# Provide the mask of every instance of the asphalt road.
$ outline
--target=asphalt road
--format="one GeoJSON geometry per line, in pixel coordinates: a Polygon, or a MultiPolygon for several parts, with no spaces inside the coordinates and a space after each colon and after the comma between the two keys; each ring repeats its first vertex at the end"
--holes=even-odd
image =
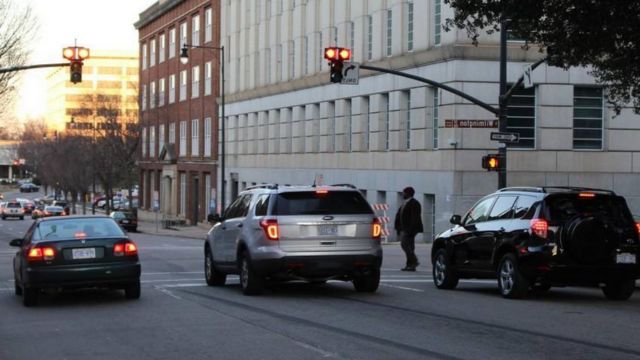
{"type": "Polygon", "coordinates": [[[419,246],[421,265],[417,273],[400,272],[404,256],[397,245],[386,245],[381,287],[376,294],[357,294],[350,283],[336,282],[315,286],[303,283],[287,283],[267,290],[262,296],[249,297],[241,295],[237,277],[230,277],[227,286],[221,288],[207,287],[203,278],[202,240],[166,237],[135,233],[130,237],[139,244],[142,267],[142,297],[138,300],[126,300],[122,291],[88,290],[47,294],[35,308],[25,308],[13,293],[11,258],[15,251],[7,245],[9,240],[22,235],[32,220],[0,221],[0,359],[324,359],[639,359],[640,353],[640,291],[627,302],[608,302],[599,289],[569,288],[552,289],[549,293],[517,301],[501,299],[494,281],[463,280],[456,291],[437,290],[432,284],[427,246],[419,246]]]}

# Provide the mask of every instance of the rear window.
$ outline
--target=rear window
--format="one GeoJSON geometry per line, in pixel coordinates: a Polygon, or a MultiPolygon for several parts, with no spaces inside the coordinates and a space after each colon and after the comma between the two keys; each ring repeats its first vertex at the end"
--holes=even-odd
{"type": "Polygon", "coordinates": [[[42,221],[37,227],[34,233],[33,240],[51,240],[97,238],[122,237],[126,237],[123,231],[112,218],[73,218],[71,219],[65,219],[42,221]]]}
{"type": "Polygon", "coordinates": [[[22,207],[20,203],[8,203],[7,206],[9,208],[20,208],[22,207]]]}
{"type": "Polygon", "coordinates": [[[372,209],[362,195],[356,191],[330,191],[323,193],[319,193],[315,191],[303,192],[291,192],[278,194],[274,211],[274,215],[320,215],[329,214],[333,215],[354,214],[373,214],[372,209]]]}
{"type": "Polygon", "coordinates": [[[633,219],[623,198],[615,196],[601,195],[596,194],[594,197],[581,197],[577,194],[570,194],[566,195],[558,195],[546,197],[551,221],[563,223],[578,215],[600,215],[612,220],[619,224],[627,223],[633,219]]]}

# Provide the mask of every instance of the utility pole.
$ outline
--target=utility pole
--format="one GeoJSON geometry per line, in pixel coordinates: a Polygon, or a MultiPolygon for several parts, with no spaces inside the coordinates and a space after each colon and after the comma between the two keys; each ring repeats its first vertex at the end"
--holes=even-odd
{"type": "MultiPolygon", "coordinates": [[[[499,99],[498,120],[499,132],[503,133],[507,131],[507,106],[508,98],[505,96],[507,92],[507,86],[506,82],[507,78],[507,20],[503,19],[501,20],[500,39],[500,53],[499,76],[499,83],[500,91],[499,99]]],[[[500,158],[498,176],[498,190],[507,186],[507,143],[500,143],[498,153],[500,158]]]]}

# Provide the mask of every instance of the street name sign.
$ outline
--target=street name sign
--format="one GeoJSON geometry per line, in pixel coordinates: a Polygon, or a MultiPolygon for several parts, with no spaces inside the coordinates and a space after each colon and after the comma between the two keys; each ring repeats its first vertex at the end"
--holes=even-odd
{"type": "Polygon", "coordinates": [[[341,84],[355,85],[359,85],[359,73],[360,63],[354,62],[344,62],[343,64],[341,84]]]}
{"type": "Polygon", "coordinates": [[[497,141],[505,143],[515,143],[519,141],[519,134],[517,133],[501,132],[491,132],[490,135],[490,139],[493,141],[497,141]]]}

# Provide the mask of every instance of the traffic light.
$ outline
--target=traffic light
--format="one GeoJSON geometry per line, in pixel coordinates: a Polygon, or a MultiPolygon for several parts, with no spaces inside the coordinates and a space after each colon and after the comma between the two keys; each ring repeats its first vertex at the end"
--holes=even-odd
{"type": "Polygon", "coordinates": [[[351,50],[346,48],[334,47],[325,48],[324,55],[324,59],[329,60],[330,72],[330,81],[333,83],[340,83],[343,78],[343,62],[351,59],[351,50]]]}
{"type": "Polygon", "coordinates": [[[502,167],[502,157],[498,154],[489,154],[482,157],[482,168],[487,169],[487,171],[500,171],[502,167]]]}
{"type": "Polygon", "coordinates": [[[67,47],[63,49],[63,57],[70,61],[70,81],[75,84],[82,81],[82,72],[83,60],[89,57],[90,53],[88,48],[74,46],[72,47],[67,47]]]}

